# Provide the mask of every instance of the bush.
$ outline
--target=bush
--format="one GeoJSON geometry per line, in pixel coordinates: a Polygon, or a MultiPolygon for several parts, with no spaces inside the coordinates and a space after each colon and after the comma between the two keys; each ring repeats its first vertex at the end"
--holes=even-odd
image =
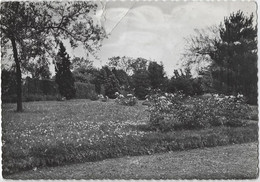
{"type": "Polygon", "coordinates": [[[206,128],[214,126],[218,126],[222,125],[229,126],[243,126],[244,124],[242,119],[246,118],[247,114],[249,111],[249,107],[245,104],[242,96],[238,94],[238,97],[230,96],[224,96],[214,95],[208,98],[202,97],[185,97],[182,93],[174,94],[169,94],[156,94],[149,96],[149,100],[151,104],[149,108],[150,116],[149,124],[152,128],[163,131],[171,130],[180,128],[185,129],[197,129],[206,128]]]}
{"type": "Polygon", "coordinates": [[[95,101],[99,99],[98,94],[97,93],[93,91],[93,93],[92,91],[89,95],[89,99],[93,101],[95,101]]]}
{"type": "Polygon", "coordinates": [[[15,103],[17,100],[17,95],[15,94],[11,94],[13,95],[2,95],[1,97],[2,103],[15,103]]]}
{"type": "Polygon", "coordinates": [[[137,104],[137,102],[138,102],[136,97],[131,94],[127,94],[127,95],[125,98],[121,93],[120,95],[117,91],[116,94],[117,97],[115,101],[117,103],[128,106],[133,106],[137,104]]]}
{"type": "Polygon", "coordinates": [[[89,99],[91,94],[93,94],[94,91],[95,93],[95,85],[88,83],[75,82],[76,94],[76,98],[79,99],[89,99]]]}

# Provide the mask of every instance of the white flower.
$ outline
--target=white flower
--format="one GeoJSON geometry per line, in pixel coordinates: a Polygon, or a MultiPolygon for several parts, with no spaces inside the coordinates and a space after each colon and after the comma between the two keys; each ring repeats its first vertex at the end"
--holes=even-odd
{"type": "Polygon", "coordinates": [[[101,99],[103,99],[105,97],[101,94],[100,94],[97,96],[101,99]]]}
{"type": "Polygon", "coordinates": [[[238,41],[237,41],[233,43],[235,44],[233,45],[240,45],[242,43],[238,41]]]}
{"type": "Polygon", "coordinates": [[[125,97],[121,94],[117,97],[119,98],[123,98],[125,97]]]}
{"type": "Polygon", "coordinates": [[[164,96],[162,96],[158,98],[162,99],[166,99],[166,97],[164,96]]]}
{"type": "Polygon", "coordinates": [[[233,99],[236,97],[232,95],[231,94],[230,98],[233,99]]]}
{"type": "Polygon", "coordinates": [[[239,94],[239,92],[237,96],[239,98],[243,98],[243,94],[239,94]]]}

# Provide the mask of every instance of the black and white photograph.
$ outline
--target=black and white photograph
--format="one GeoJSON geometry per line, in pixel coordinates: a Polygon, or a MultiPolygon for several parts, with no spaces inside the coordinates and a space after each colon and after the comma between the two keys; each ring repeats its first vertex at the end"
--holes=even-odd
{"type": "Polygon", "coordinates": [[[20,180],[140,180],[202,180],[236,180],[255,179],[259,178],[258,105],[258,6],[257,1],[137,1],[133,0],[93,1],[10,1],[1,0],[0,5],[1,62],[1,173],[3,179],[20,180]]]}

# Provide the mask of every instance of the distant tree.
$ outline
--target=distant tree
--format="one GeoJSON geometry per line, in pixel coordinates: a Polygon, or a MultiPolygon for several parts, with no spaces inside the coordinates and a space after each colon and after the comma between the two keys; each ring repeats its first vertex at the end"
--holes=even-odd
{"type": "Polygon", "coordinates": [[[186,69],[184,74],[182,70],[178,71],[179,70],[174,70],[174,74],[171,79],[170,82],[169,88],[170,92],[174,93],[178,91],[182,91],[183,93],[188,95],[192,95],[193,90],[192,87],[192,77],[190,73],[190,69],[186,69]]]}
{"type": "Polygon", "coordinates": [[[186,43],[184,52],[182,56],[182,59],[183,63],[182,64],[190,69],[192,69],[198,73],[199,72],[206,67],[211,64],[213,60],[212,61],[211,57],[216,49],[216,43],[220,41],[219,28],[221,27],[213,25],[215,26],[211,26],[204,29],[194,29],[194,34],[189,36],[190,37],[185,38],[186,43]]]}
{"type": "Polygon", "coordinates": [[[75,82],[89,83],[93,82],[93,81],[95,77],[92,73],[92,69],[90,70],[87,69],[83,67],[81,68],[77,68],[77,69],[73,71],[73,75],[75,79],[75,82]]]}
{"type": "Polygon", "coordinates": [[[135,72],[141,69],[147,69],[147,66],[148,60],[147,60],[143,58],[136,58],[136,59],[129,57],[124,57],[126,56],[121,57],[117,56],[119,57],[115,57],[109,58],[108,66],[112,68],[114,68],[118,70],[123,70],[129,75],[133,75],[134,73],[135,72]]]}
{"type": "Polygon", "coordinates": [[[108,65],[109,67],[114,68],[118,70],[122,70],[128,74],[129,75],[131,74],[132,70],[132,69],[131,65],[134,59],[133,58],[124,56],[122,57],[116,56],[118,57],[112,57],[107,60],[109,60],[108,65]]]}
{"type": "Polygon", "coordinates": [[[193,78],[192,76],[189,68],[185,68],[184,72],[181,70],[174,70],[174,75],[171,79],[169,85],[169,91],[173,93],[175,92],[182,91],[184,94],[189,95],[198,95],[203,93],[201,78],[193,78]]]}
{"type": "Polygon", "coordinates": [[[46,58],[40,58],[37,60],[32,61],[34,62],[30,62],[25,65],[24,66],[25,71],[31,73],[32,77],[32,78],[43,79],[50,79],[51,73],[49,69],[49,65],[47,60],[41,60],[46,58]]]}
{"type": "Polygon", "coordinates": [[[58,87],[59,91],[62,96],[66,97],[66,99],[70,99],[74,97],[76,92],[74,82],[74,78],[70,69],[71,69],[71,64],[69,56],[66,52],[66,50],[62,42],[60,43],[60,47],[57,58],[55,70],[56,71],[56,75],[55,80],[58,85],[58,87]]]}
{"type": "Polygon", "coordinates": [[[98,75],[96,77],[95,84],[96,82],[97,92],[103,94],[104,94],[110,98],[115,98],[115,92],[119,92],[120,88],[119,82],[115,75],[108,66],[103,66],[99,71],[98,75]],[[101,88],[101,86],[104,86],[104,93],[102,93],[101,88]]]}
{"type": "Polygon", "coordinates": [[[43,57],[47,56],[52,57],[54,54],[56,45],[60,40],[69,39],[72,47],[76,47],[80,43],[91,53],[95,52],[96,48],[100,46],[100,40],[104,38],[105,36],[104,30],[100,26],[96,25],[90,15],[94,13],[97,8],[96,4],[92,2],[60,2],[46,1],[42,2],[20,1],[6,1],[1,3],[0,15],[1,15],[0,23],[1,37],[1,47],[5,48],[10,47],[12,50],[13,60],[16,66],[17,98],[17,111],[22,111],[22,70],[29,60],[38,56],[43,57]]]}
{"type": "Polygon", "coordinates": [[[145,96],[149,94],[149,91],[151,87],[149,76],[149,72],[147,70],[141,69],[135,72],[132,77],[133,81],[133,84],[135,96],[136,96],[140,99],[145,99],[145,96]]]}
{"type": "Polygon", "coordinates": [[[149,61],[147,59],[141,58],[140,57],[134,60],[133,61],[131,64],[131,66],[134,74],[135,73],[141,71],[147,70],[147,64],[149,61]]]}
{"type": "Polygon", "coordinates": [[[72,69],[74,70],[81,69],[89,70],[93,69],[93,61],[91,61],[82,57],[80,58],[81,57],[76,57],[71,60],[72,65],[72,69]]]}
{"type": "Polygon", "coordinates": [[[163,64],[161,62],[160,66],[157,62],[151,61],[153,62],[149,62],[148,69],[149,77],[151,85],[151,88],[154,89],[163,89],[165,88],[166,80],[163,64]]]}
{"type": "Polygon", "coordinates": [[[74,77],[76,82],[90,83],[93,82],[94,78],[94,77],[93,73],[92,73],[95,68],[93,66],[93,61],[88,60],[88,59],[77,57],[76,57],[72,59],[71,63],[74,77]]]}
{"type": "Polygon", "coordinates": [[[131,79],[124,70],[118,70],[114,68],[113,67],[112,71],[115,76],[117,79],[119,83],[120,87],[120,91],[123,91],[128,92],[132,89],[130,89],[131,83],[131,79]]]}

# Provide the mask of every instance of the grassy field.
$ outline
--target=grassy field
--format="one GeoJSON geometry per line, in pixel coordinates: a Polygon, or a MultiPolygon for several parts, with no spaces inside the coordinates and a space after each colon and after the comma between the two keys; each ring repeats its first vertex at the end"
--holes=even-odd
{"type": "Polygon", "coordinates": [[[79,164],[60,166],[62,167],[50,167],[23,172],[8,176],[9,179],[253,179],[258,177],[258,148],[257,143],[248,143],[246,144],[238,144],[227,146],[222,146],[210,148],[196,149],[187,151],[171,152],[146,156],[128,157],[113,159],[109,159],[98,162],[90,162],[79,164]]]}
{"type": "Polygon", "coordinates": [[[25,113],[15,113],[15,104],[2,104],[2,129],[3,173],[4,177],[10,174],[24,170],[29,170],[35,167],[56,166],[71,163],[94,161],[125,156],[142,155],[195,148],[210,147],[239,143],[244,143],[257,141],[258,137],[258,131],[257,122],[253,122],[246,126],[242,127],[217,127],[200,130],[183,130],[164,133],[148,130],[146,123],[148,119],[148,113],[145,111],[147,107],[140,104],[132,107],[119,105],[110,100],[106,102],[83,100],[72,100],[68,101],[60,102],[53,101],[24,103],[25,113]]]}

